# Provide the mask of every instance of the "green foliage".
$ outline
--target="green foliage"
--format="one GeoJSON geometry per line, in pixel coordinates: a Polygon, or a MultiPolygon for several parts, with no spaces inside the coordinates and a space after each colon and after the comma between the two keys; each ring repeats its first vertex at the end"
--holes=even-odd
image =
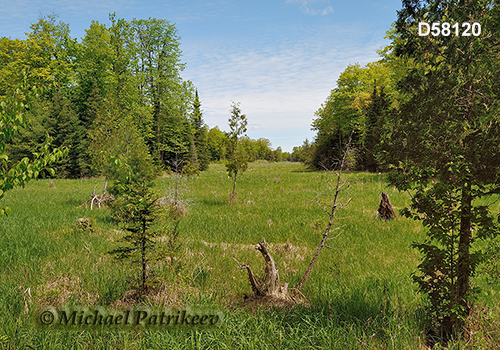
{"type": "MultiPolygon", "coordinates": [[[[108,113],[111,105],[118,120],[127,120],[132,129],[145,141],[151,155],[158,166],[165,167],[173,157],[172,148],[185,148],[185,159],[205,170],[209,162],[206,144],[206,129],[192,126],[190,116],[194,115],[202,124],[199,100],[193,105],[195,90],[190,81],[183,81],[180,75],[185,65],[181,63],[180,38],[174,25],[167,21],[153,18],[128,21],[110,13],[108,27],[93,20],[81,43],[70,37],[69,25],[59,21],[57,15],[52,14],[41,18],[33,24],[26,40],[0,39],[0,101],[13,94],[19,84],[24,80],[27,86],[44,86],[44,92],[28,112],[33,124],[27,128],[21,128],[19,135],[8,144],[9,161],[17,161],[31,156],[32,152],[42,146],[46,133],[53,137],[56,145],[64,145],[70,148],[68,159],[56,165],[58,176],[75,177],[94,175],[102,171],[102,161],[94,164],[95,160],[104,154],[117,153],[110,149],[99,148],[100,156],[90,152],[95,151],[95,120],[99,118],[98,124],[102,124],[102,116],[108,113]]],[[[103,140],[102,145],[113,146],[103,140]]],[[[20,99],[25,98],[20,91],[20,99]]]]}
{"type": "Polygon", "coordinates": [[[348,66],[340,75],[337,81],[337,87],[331,91],[330,95],[315,114],[317,118],[312,122],[312,128],[318,132],[316,136],[314,149],[312,153],[312,158],[308,161],[313,168],[320,169],[326,166],[329,170],[332,166],[331,159],[341,159],[340,146],[349,138],[350,132],[354,129],[353,148],[358,150],[358,154],[364,147],[363,143],[367,132],[367,113],[372,102],[370,94],[376,86],[383,86],[388,96],[392,97],[396,95],[393,80],[393,73],[390,65],[382,61],[378,61],[362,67],[358,64],[348,66]]]}
{"type": "Polygon", "coordinates": [[[226,168],[230,177],[234,177],[232,197],[235,195],[236,183],[238,173],[242,173],[247,169],[248,163],[248,157],[242,148],[240,143],[238,141],[239,136],[246,133],[247,120],[245,115],[241,113],[240,104],[238,103],[232,102],[231,111],[230,109],[231,115],[228,121],[230,130],[229,137],[228,153],[227,157],[226,168]]]}
{"type": "Polygon", "coordinates": [[[188,120],[189,113],[193,105],[194,91],[191,83],[182,80],[179,73],[185,68],[181,61],[180,40],[177,29],[169,21],[152,18],[146,20],[134,20],[130,22],[130,27],[133,34],[131,43],[133,58],[132,70],[136,78],[140,96],[137,113],[143,114],[145,108],[151,115],[145,120],[141,117],[142,129],[152,155],[158,165],[162,167],[167,166],[174,156],[172,149],[181,147],[186,150],[186,161],[193,140],[194,135],[199,129],[193,131],[188,120]]]}
{"type": "Polygon", "coordinates": [[[145,292],[154,281],[153,276],[150,272],[150,263],[157,250],[158,242],[153,239],[160,234],[151,228],[158,222],[160,207],[158,202],[160,198],[151,190],[151,183],[144,182],[134,182],[121,186],[120,191],[123,195],[113,202],[113,217],[120,222],[123,228],[128,233],[119,240],[126,245],[109,251],[117,260],[132,260],[132,263],[138,264],[140,271],[138,281],[141,292],[145,292]]]}
{"type": "Polygon", "coordinates": [[[74,178],[78,178],[85,172],[82,168],[83,158],[86,150],[83,147],[83,140],[86,135],[86,131],[82,126],[76,114],[70,101],[62,95],[60,91],[55,93],[53,98],[48,107],[47,116],[44,121],[45,129],[54,139],[53,142],[54,146],[58,147],[62,146],[68,148],[69,152],[67,157],[55,165],[57,177],[74,178]]]}
{"type": "MultiPolygon", "coordinates": [[[[47,135],[46,141],[42,145],[39,153],[33,153],[34,159],[31,161],[26,157],[10,165],[8,163],[9,157],[5,154],[6,146],[6,142],[11,141],[17,131],[22,127],[26,127],[29,122],[24,113],[27,106],[20,98],[21,91],[19,88],[12,97],[7,97],[4,101],[0,102],[0,199],[3,197],[5,192],[19,186],[24,186],[31,178],[37,178],[40,172],[63,157],[67,155],[68,149],[63,147],[50,151],[50,146],[52,139],[47,135]]],[[[8,208],[0,208],[0,215],[5,214],[8,208]]],[[[48,168],[48,170],[53,175],[55,170],[48,168]]],[[[24,91],[24,95],[30,97],[29,92],[24,91]]]]}
{"type": "Polygon", "coordinates": [[[78,72],[77,81],[77,85],[74,90],[74,98],[77,109],[82,125],[86,128],[90,128],[96,116],[98,108],[98,104],[108,97],[108,92],[111,88],[111,83],[113,52],[110,46],[111,34],[105,25],[92,21],[90,28],[85,30],[86,34],[83,38],[78,50],[75,65],[78,72]]]}
{"type": "Polygon", "coordinates": [[[247,136],[242,136],[238,141],[245,154],[246,154],[249,162],[252,162],[258,160],[266,160],[271,161],[278,162],[283,160],[283,153],[280,146],[274,150],[271,147],[271,142],[267,139],[261,138],[254,140],[247,136]]]}
{"type": "Polygon", "coordinates": [[[164,124],[160,139],[162,146],[161,156],[163,160],[163,165],[172,169],[171,164],[179,159],[182,160],[182,166],[187,165],[189,161],[194,167],[198,168],[198,162],[195,143],[194,145],[193,138],[192,127],[189,121],[184,117],[176,115],[171,115],[163,119],[164,124]]]}
{"type": "Polygon", "coordinates": [[[108,178],[123,184],[145,180],[151,180],[156,173],[151,156],[149,155],[147,146],[136,128],[131,116],[123,117],[119,112],[118,107],[109,104],[106,109],[100,111],[93,123],[93,127],[89,132],[90,145],[89,150],[94,168],[96,172],[103,174],[108,178]]]}
{"type": "Polygon", "coordinates": [[[297,146],[293,148],[291,157],[291,161],[304,163],[308,168],[311,164],[310,163],[313,157],[314,150],[315,146],[315,144],[310,142],[307,138],[301,146],[297,146]]]}
{"type": "Polygon", "coordinates": [[[229,141],[227,134],[223,132],[216,126],[210,129],[207,134],[207,145],[210,155],[210,161],[219,161],[223,160],[226,154],[229,141]]]}
{"type": "Polygon", "coordinates": [[[21,40],[17,39],[13,40],[9,38],[3,37],[0,40],[0,96],[10,95],[15,91],[15,87],[21,83],[23,77],[22,73],[26,68],[22,58],[25,53],[28,49],[28,42],[25,40],[21,40]]]}
{"type": "Polygon", "coordinates": [[[241,145],[237,145],[237,149],[230,154],[226,163],[226,168],[228,172],[229,176],[235,177],[236,179],[237,174],[241,174],[247,169],[248,165],[248,157],[245,151],[241,145]]]}
{"type": "MultiPolygon", "coordinates": [[[[51,85],[58,88],[65,88],[73,83],[74,76],[72,50],[75,43],[69,36],[69,25],[61,21],[57,22],[58,15],[52,14],[39,18],[38,22],[30,26],[32,30],[28,35],[28,44],[29,48],[27,60],[28,81],[35,85],[42,86],[51,85]]],[[[53,91],[47,90],[46,93],[51,97],[53,91]]]]}
{"type": "Polygon", "coordinates": [[[401,190],[412,191],[411,206],[403,212],[406,216],[422,221],[426,229],[427,239],[414,245],[424,255],[415,278],[421,290],[429,295],[434,318],[444,338],[462,332],[464,323],[471,309],[472,301],[477,294],[470,281],[482,256],[480,240],[500,234],[498,218],[493,216],[481,202],[491,194],[500,192],[500,169],[498,161],[500,154],[500,122],[498,118],[500,85],[497,77],[500,73],[498,42],[500,38],[499,8],[488,1],[469,3],[454,1],[439,2],[429,1],[407,1],[399,15],[396,27],[398,35],[394,51],[403,60],[411,61],[415,68],[409,70],[398,86],[407,99],[400,105],[400,112],[389,119],[390,128],[384,138],[384,157],[393,168],[391,183],[401,190]],[[459,23],[480,21],[483,33],[477,37],[452,36],[422,37],[417,36],[417,23],[424,20],[428,22],[442,22],[459,23]]]}
{"type": "Polygon", "coordinates": [[[375,85],[370,98],[371,102],[367,109],[367,118],[364,138],[360,152],[359,163],[362,168],[372,172],[378,171],[380,167],[379,163],[376,158],[377,158],[380,151],[380,143],[385,123],[386,125],[387,114],[390,113],[390,101],[384,91],[384,86],[380,87],[380,92],[378,92],[378,87],[375,85]]]}

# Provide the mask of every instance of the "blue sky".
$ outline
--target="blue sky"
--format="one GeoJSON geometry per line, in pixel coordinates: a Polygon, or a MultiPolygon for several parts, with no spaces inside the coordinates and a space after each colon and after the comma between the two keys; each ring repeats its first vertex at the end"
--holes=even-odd
{"type": "Polygon", "coordinates": [[[72,37],[82,38],[93,20],[108,24],[108,14],[116,11],[117,17],[127,19],[152,17],[165,19],[175,24],[181,37],[181,47],[186,68],[182,74],[183,78],[191,80],[198,89],[206,123],[211,127],[217,126],[226,131],[231,101],[239,102],[249,121],[248,135],[253,138],[268,137],[274,148],[281,146],[284,151],[290,151],[306,139],[313,140],[315,133],[309,129],[315,113],[336,85],[337,78],[348,64],[358,63],[362,65],[379,59],[376,50],[389,42],[383,38],[401,7],[401,0],[370,1],[356,0],[347,1],[305,0],[257,0],[209,1],[187,0],[182,1],[94,0],[0,0],[0,36],[24,39],[31,23],[36,22],[39,16],[55,12],[63,22],[69,23],[72,37]]]}

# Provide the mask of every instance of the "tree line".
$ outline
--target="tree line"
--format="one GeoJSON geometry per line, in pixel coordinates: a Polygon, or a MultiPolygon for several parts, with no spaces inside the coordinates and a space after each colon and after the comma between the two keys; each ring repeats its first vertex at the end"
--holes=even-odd
{"type": "MultiPolygon", "coordinates": [[[[58,20],[58,16],[53,14],[41,18],[33,24],[25,40],[0,38],[0,101],[6,101],[22,86],[21,92],[15,96],[20,101],[26,100],[28,90],[35,87],[40,91],[24,111],[30,123],[19,127],[18,132],[6,144],[7,168],[24,158],[33,159],[33,153],[41,149],[47,134],[52,138],[52,147],[66,147],[69,154],[54,165],[56,177],[75,178],[101,175],[122,180],[131,176],[150,178],[159,171],[170,168],[175,159],[183,159],[182,171],[193,172],[206,170],[210,162],[227,160],[230,135],[216,127],[210,129],[204,122],[198,92],[192,82],[181,77],[185,65],[181,60],[180,39],[177,29],[168,21],[156,18],[125,20],[110,14],[108,25],[93,21],[80,41],[70,36],[69,25],[58,20]]],[[[279,148],[272,150],[270,141],[262,138],[255,141],[244,135],[239,142],[249,161],[261,159],[280,161],[288,157],[279,148]]]]}
{"type": "MultiPolygon", "coordinates": [[[[329,169],[333,166],[332,160],[341,158],[341,145],[345,144],[352,134],[352,157],[355,162],[351,162],[353,170],[358,170],[375,172],[387,170],[380,158],[382,136],[387,130],[389,116],[398,109],[400,94],[396,86],[397,79],[402,73],[401,62],[397,62],[390,57],[384,57],[384,59],[362,66],[357,63],[349,65],[340,75],[337,81],[337,87],[332,90],[326,100],[316,112],[311,128],[317,132],[313,141],[305,140],[301,146],[294,147],[291,158],[295,161],[300,161],[317,170],[329,169]]],[[[386,55],[384,50],[380,50],[380,54],[386,55]]]]}

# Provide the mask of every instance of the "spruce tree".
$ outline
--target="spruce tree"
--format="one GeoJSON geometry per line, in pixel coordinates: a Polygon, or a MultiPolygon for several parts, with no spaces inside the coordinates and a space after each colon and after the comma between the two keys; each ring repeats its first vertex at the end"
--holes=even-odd
{"type": "Polygon", "coordinates": [[[151,263],[160,243],[155,239],[160,233],[152,228],[159,219],[159,213],[160,209],[159,200],[159,196],[154,193],[151,188],[152,184],[145,181],[139,181],[121,185],[120,191],[122,195],[113,205],[113,217],[119,221],[126,233],[120,240],[124,245],[108,252],[114,256],[118,261],[131,260],[139,266],[139,272],[137,280],[139,285],[139,290],[141,294],[145,293],[152,284],[151,263]]]}
{"type": "Polygon", "coordinates": [[[53,146],[58,147],[62,146],[70,149],[67,158],[59,162],[55,166],[57,176],[65,178],[78,178],[81,174],[80,154],[83,154],[82,143],[85,133],[75,112],[70,101],[64,97],[61,91],[56,91],[48,110],[48,114],[45,123],[45,128],[53,138],[53,146]]]}
{"type": "Polygon", "coordinates": [[[196,89],[195,99],[193,105],[194,110],[192,118],[194,130],[194,144],[196,149],[196,153],[198,162],[199,170],[203,171],[208,169],[208,167],[210,160],[208,149],[207,132],[207,128],[203,120],[201,110],[200,108],[201,106],[199,99],[198,91],[196,89]]]}

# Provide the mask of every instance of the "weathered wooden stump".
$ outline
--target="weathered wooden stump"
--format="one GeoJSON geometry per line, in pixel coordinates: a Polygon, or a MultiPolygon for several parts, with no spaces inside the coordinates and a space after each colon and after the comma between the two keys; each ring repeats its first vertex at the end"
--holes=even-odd
{"type": "Polygon", "coordinates": [[[265,261],[264,279],[260,280],[255,276],[248,264],[243,265],[238,269],[246,269],[248,274],[249,281],[251,285],[255,297],[266,297],[270,296],[282,299],[289,299],[288,290],[288,283],[281,284],[279,281],[279,274],[274,261],[267,248],[267,243],[264,238],[261,243],[257,244],[256,248],[262,255],[265,261]]]}
{"type": "Polygon", "coordinates": [[[397,217],[391,205],[388,197],[387,194],[386,194],[382,192],[381,197],[382,195],[382,199],[381,201],[378,209],[378,213],[380,217],[386,220],[389,220],[397,217]]]}
{"type": "Polygon", "coordinates": [[[115,197],[111,194],[107,194],[106,190],[107,188],[107,180],[106,180],[104,185],[103,190],[101,195],[97,195],[95,189],[96,191],[97,184],[94,188],[91,198],[86,201],[79,206],[80,207],[86,206],[89,202],[90,204],[90,208],[92,211],[94,204],[94,203],[98,205],[99,208],[106,206],[108,202],[110,202],[114,201],[115,197]]]}

